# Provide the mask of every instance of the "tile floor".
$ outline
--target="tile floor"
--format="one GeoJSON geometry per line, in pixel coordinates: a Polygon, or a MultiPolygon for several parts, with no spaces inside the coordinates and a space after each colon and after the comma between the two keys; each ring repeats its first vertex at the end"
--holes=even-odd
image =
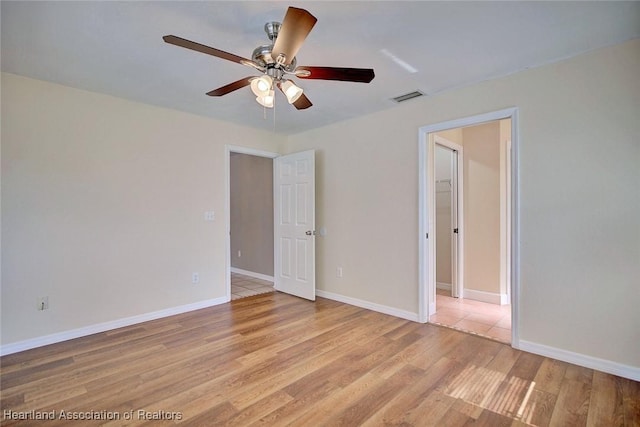
{"type": "Polygon", "coordinates": [[[234,300],[246,297],[270,292],[274,292],[274,287],[272,282],[265,280],[255,278],[237,273],[231,272],[231,299],[234,300]]]}
{"type": "Polygon", "coordinates": [[[437,313],[430,317],[430,322],[487,337],[505,343],[511,343],[511,306],[491,304],[468,299],[450,297],[450,291],[437,289],[436,296],[437,313]]]}

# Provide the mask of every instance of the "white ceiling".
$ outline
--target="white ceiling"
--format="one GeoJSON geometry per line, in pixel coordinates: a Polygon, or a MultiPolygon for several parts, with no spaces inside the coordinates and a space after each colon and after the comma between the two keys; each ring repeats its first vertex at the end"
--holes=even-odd
{"type": "Polygon", "coordinates": [[[164,43],[161,36],[172,34],[248,58],[255,48],[269,42],[262,28],[267,21],[281,21],[288,6],[303,7],[319,19],[297,56],[298,65],[374,68],[377,77],[369,84],[297,79],[314,106],[301,112],[289,105],[280,93],[276,100],[275,132],[291,134],[396,106],[391,98],[417,89],[429,95],[555,61],[597,48],[640,37],[640,2],[364,2],[305,1],[213,2],[158,1],[126,2],[95,1],[83,2],[20,2],[1,1],[1,65],[3,71],[268,130],[274,130],[272,111],[267,109],[267,119],[248,87],[219,98],[205,96],[206,92],[241,78],[257,74],[251,68],[164,43]],[[392,54],[418,71],[411,74],[382,51],[392,54]]]}

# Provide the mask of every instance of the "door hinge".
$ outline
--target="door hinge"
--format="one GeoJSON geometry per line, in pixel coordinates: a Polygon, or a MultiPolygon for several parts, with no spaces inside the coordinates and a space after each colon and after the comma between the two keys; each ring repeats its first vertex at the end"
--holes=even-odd
{"type": "Polygon", "coordinates": [[[453,231],[453,233],[458,234],[458,228],[454,228],[453,231]]]}
{"type": "Polygon", "coordinates": [[[430,238],[429,237],[429,233],[426,233],[426,239],[430,238]]]}

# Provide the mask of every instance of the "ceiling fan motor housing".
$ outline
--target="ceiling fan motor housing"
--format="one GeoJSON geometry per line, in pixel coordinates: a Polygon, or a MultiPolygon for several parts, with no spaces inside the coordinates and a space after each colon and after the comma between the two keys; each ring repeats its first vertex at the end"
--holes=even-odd
{"type": "Polygon", "coordinates": [[[262,45],[253,50],[252,57],[251,57],[253,61],[268,69],[271,68],[280,68],[287,72],[293,72],[296,67],[296,58],[294,57],[290,64],[286,65],[282,61],[278,61],[278,58],[273,58],[272,53],[275,41],[282,25],[278,22],[267,22],[264,27],[264,29],[272,43],[268,45],[262,45]]]}

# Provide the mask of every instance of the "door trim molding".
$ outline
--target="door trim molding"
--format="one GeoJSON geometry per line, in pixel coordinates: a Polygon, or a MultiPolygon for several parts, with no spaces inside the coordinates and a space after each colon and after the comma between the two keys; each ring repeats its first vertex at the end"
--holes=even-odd
{"type": "Polygon", "coordinates": [[[231,241],[230,237],[231,227],[230,202],[231,193],[230,184],[230,175],[231,171],[230,162],[231,153],[237,153],[246,154],[273,159],[281,155],[277,153],[246,147],[226,144],[225,149],[225,230],[226,228],[225,269],[226,297],[227,301],[231,301],[231,241]]]}
{"type": "Polygon", "coordinates": [[[519,335],[520,313],[520,255],[519,238],[520,234],[519,223],[520,212],[519,191],[519,160],[518,107],[513,107],[505,109],[443,122],[424,126],[419,128],[418,136],[419,150],[419,225],[418,230],[419,252],[418,317],[420,322],[426,323],[435,306],[435,269],[433,263],[434,239],[426,239],[427,232],[431,236],[435,232],[433,219],[429,214],[429,196],[434,190],[429,191],[429,178],[433,181],[434,177],[427,174],[433,174],[433,144],[429,144],[429,134],[440,131],[481,124],[487,122],[511,118],[511,193],[511,255],[510,259],[511,269],[511,302],[512,332],[511,347],[520,348],[519,335]],[[430,161],[432,166],[427,167],[430,161]]]}

